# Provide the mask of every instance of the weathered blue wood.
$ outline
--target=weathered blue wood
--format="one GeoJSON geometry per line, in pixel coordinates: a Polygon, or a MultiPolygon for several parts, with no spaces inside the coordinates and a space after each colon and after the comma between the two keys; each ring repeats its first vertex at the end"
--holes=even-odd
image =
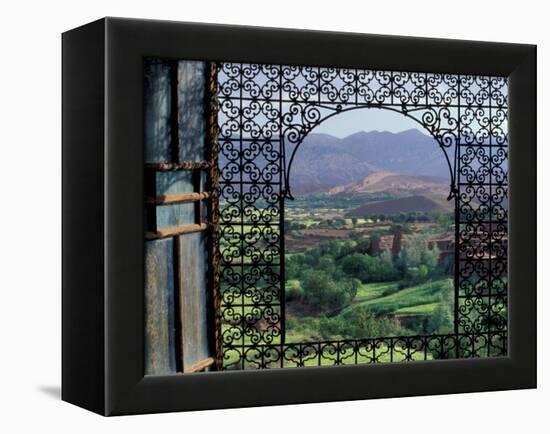
{"type": "Polygon", "coordinates": [[[181,171],[157,172],[156,179],[157,195],[161,195],[183,193],[193,192],[193,171],[183,170],[181,171]]]}
{"type": "Polygon", "coordinates": [[[145,161],[149,163],[170,162],[170,151],[171,129],[170,125],[171,105],[170,80],[170,65],[168,62],[155,59],[146,59],[144,66],[144,101],[145,123],[144,129],[145,153],[145,161]]]}
{"type": "MultiPolygon", "coordinates": [[[[159,229],[167,227],[176,226],[195,223],[194,203],[182,203],[180,204],[164,205],[156,207],[157,219],[157,226],[159,229]]],[[[194,191],[193,178],[193,171],[176,171],[172,172],[157,172],[157,196],[181,193],[188,193],[194,191]]]]}
{"type": "Polygon", "coordinates": [[[194,203],[180,203],[176,204],[156,206],[157,218],[157,226],[159,229],[176,226],[191,224],[195,224],[195,210],[194,203]]]}
{"type": "Polygon", "coordinates": [[[206,126],[205,94],[206,90],[206,63],[197,61],[180,61],[178,64],[179,115],[179,149],[181,161],[203,161],[206,159],[205,150],[206,126]]]}
{"type": "Polygon", "coordinates": [[[210,356],[208,342],[208,321],[207,313],[208,299],[207,272],[208,268],[207,237],[206,233],[193,233],[181,236],[181,273],[183,297],[182,301],[184,354],[184,369],[210,356]]]}
{"type": "MultiPolygon", "coordinates": [[[[188,368],[192,365],[210,356],[208,341],[208,323],[207,310],[208,306],[207,275],[208,266],[207,237],[206,233],[196,233],[181,235],[181,272],[183,295],[182,305],[183,325],[183,340],[184,368],[188,368]]],[[[183,61],[179,63],[178,75],[179,85],[179,140],[180,160],[185,161],[206,161],[205,143],[206,139],[206,116],[205,103],[206,81],[206,63],[183,61]]],[[[206,175],[201,173],[200,191],[205,191],[206,175]]],[[[206,216],[206,203],[202,203],[203,215],[206,216]]]]}
{"type": "MultiPolygon", "coordinates": [[[[201,201],[200,205],[201,209],[201,214],[202,218],[201,223],[206,223],[210,221],[210,218],[208,210],[209,206],[208,201],[201,201]]],[[[200,192],[207,191],[208,185],[206,172],[202,171],[204,172],[201,172],[200,181],[200,192]]]]}
{"type": "MultiPolygon", "coordinates": [[[[174,276],[173,264],[174,260],[173,241],[169,239],[146,242],[146,282],[145,286],[146,318],[146,374],[165,374],[174,373],[176,369],[176,322],[174,276]]],[[[197,362],[209,357],[207,317],[207,272],[208,268],[207,235],[203,233],[181,235],[180,271],[182,290],[180,303],[183,322],[183,341],[184,367],[188,367],[197,362]]],[[[206,62],[188,61],[178,61],[177,65],[178,85],[178,137],[179,161],[205,162],[206,122],[205,96],[206,88],[206,62]]],[[[160,60],[146,60],[145,65],[145,163],[171,162],[171,68],[173,63],[160,60]]],[[[158,229],[196,223],[196,203],[181,203],[177,204],[156,206],[156,219],[158,229]]],[[[156,177],[156,196],[196,191],[193,180],[193,171],[157,172],[156,177]]],[[[200,191],[206,191],[206,172],[201,172],[200,191]]],[[[206,203],[201,203],[203,219],[206,222],[206,203]]]]}
{"type": "Polygon", "coordinates": [[[173,239],[149,241],[145,243],[145,373],[158,375],[176,373],[175,338],[174,286],[173,263],[173,239]]]}

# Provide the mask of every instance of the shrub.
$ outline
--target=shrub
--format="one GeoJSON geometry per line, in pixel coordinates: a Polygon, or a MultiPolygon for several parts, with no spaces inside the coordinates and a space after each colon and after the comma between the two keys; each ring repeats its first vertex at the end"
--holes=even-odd
{"type": "Polygon", "coordinates": [[[287,302],[296,301],[302,300],[304,292],[300,285],[294,285],[285,289],[285,298],[287,302]]]}
{"type": "Polygon", "coordinates": [[[350,303],[353,299],[354,295],[347,285],[337,284],[329,274],[323,271],[313,270],[307,270],[303,275],[302,283],[303,293],[302,301],[320,310],[330,311],[339,309],[350,303]]]}
{"type": "Polygon", "coordinates": [[[454,302],[453,297],[453,285],[450,279],[441,287],[441,291],[439,297],[439,304],[429,318],[426,325],[426,329],[428,333],[438,333],[442,334],[449,333],[453,330],[454,323],[453,306],[454,302]]]}
{"type": "Polygon", "coordinates": [[[357,240],[356,251],[363,254],[368,252],[371,243],[369,238],[365,237],[363,237],[357,240]]]}
{"type": "Polygon", "coordinates": [[[401,290],[406,288],[410,286],[408,282],[406,281],[400,281],[398,284],[398,290],[401,290]]]}
{"type": "Polygon", "coordinates": [[[287,330],[292,329],[297,329],[299,324],[297,320],[293,318],[286,318],[285,321],[285,326],[287,330]]]}
{"type": "Polygon", "coordinates": [[[335,339],[336,337],[351,338],[362,338],[395,335],[400,334],[401,330],[398,324],[390,318],[377,316],[375,313],[365,306],[359,306],[341,315],[331,318],[323,317],[319,323],[319,332],[324,339],[335,339]]]}
{"type": "Polygon", "coordinates": [[[379,277],[381,281],[391,281],[395,280],[398,276],[398,272],[395,267],[393,261],[391,254],[387,249],[377,258],[378,264],[379,277]]]}

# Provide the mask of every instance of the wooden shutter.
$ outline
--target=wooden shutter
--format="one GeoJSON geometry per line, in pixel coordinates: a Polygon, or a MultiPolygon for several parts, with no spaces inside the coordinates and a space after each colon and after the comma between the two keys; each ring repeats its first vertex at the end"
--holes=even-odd
{"type": "Polygon", "coordinates": [[[217,154],[211,150],[216,144],[210,113],[211,89],[209,85],[215,68],[209,62],[148,60],[144,63],[145,137],[145,182],[146,258],[145,312],[146,324],[145,336],[146,346],[145,362],[147,374],[168,374],[178,372],[194,372],[212,368],[215,358],[214,323],[212,287],[213,283],[212,261],[213,207],[217,207],[216,181],[212,179],[217,170],[217,163],[211,158],[217,154]]]}

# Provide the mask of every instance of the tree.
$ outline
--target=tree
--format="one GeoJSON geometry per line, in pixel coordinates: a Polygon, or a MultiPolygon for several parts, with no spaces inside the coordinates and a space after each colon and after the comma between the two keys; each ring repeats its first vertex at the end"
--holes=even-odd
{"type": "Polygon", "coordinates": [[[335,282],[333,278],[327,273],[323,271],[313,270],[308,270],[303,273],[302,285],[303,291],[303,301],[308,304],[320,310],[331,311],[339,309],[350,303],[353,299],[354,295],[350,288],[343,288],[335,282]]]}
{"type": "Polygon", "coordinates": [[[301,271],[301,267],[298,261],[293,257],[288,257],[285,261],[285,276],[287,280],[290,279],[294,279],[298,277],[301,271]]]}
{"type": "Polygon", "coordinates": [[[319,257],[318,265],[318,269],[322,270],[331,276],[334,275],[336,269],[334,260],[332,256],[328,255],[325,255],[320,258],[319,257]]]}
{"type": "Polygon", "coordinates": [[[396,272],[400,278],[405,278],[407,274],[409,267],[409,252],[407,247],[404,247],[400,253],[394,261],[394,265],[396,272]]]}
{"type": "Polygon", "coordinates": [[[312,268],[315,268],[321,255],[320,251],[317,249],[308,249],[303,255],[304,260],[304,264],[312,268]]]}
{"type": "Polygon", "coordinates": [[[288,223],[288,220],[285,220],[285,230],[289,230],[287,229],[294,230],[298,230],[305,229],[307,226],[305,224],[295,221],[288,223]]]}
{"type": "Polygon", "coordinates": [[[429,275],[429,271],[427,266],[423,264],[421,264],[418,268],[418,282],[423,282],[427,280],[429,275]]]}
{"type": "Polygon", "coordinates": [[[444,212],[437,210],[431,212],[431,219],[437,223],[443,231],[444,230],[448,230],[450,226],[453,222],[453,214],[448,212],[444,212]]]}
{"type": "Polygon", "coordinates": [[[361,281],[355,278],[351,278],[353,279],[347,279],[343,281],[343,286],[344,290],[348,293],[351,302],[356,296],[358,291],[361,286],[361,281]]]}
{"type": "Polygon", "coordinates": [[[338,217],[334,217],[332,221],[334,226],[344,226],[346,224],[346,220],[344,218],[338,217]]]}
{"type": "Polygon", "coordinates": [[[356,217],[352,217],[351,219],[352,223],[354,226],[357,225],[358,222],[358,218],[356,217]]]}
{"type": "Polygon", "coordinates": [[[453,286],[452,282],[449,278],[446,283],[441,287],[441,291],[439,297],[439,302],[436,308],[431,315],[428,320],[426,328],[428,333],[446,334],[452,332],[454,324],[453,306],[454,302],[453,297],[453,286]]]}
{"type": "Polygon", "coordinates": [[[285,288],[285,299],[287,302],[296,301],[300,301],[303,297],[303,291],[299,283],[299,282],[294,281],[292,285],[287,285],[285,288]]]}
{"type": "Polygon", "coordinates": [[[350,276],[356,277],[363,281],[362,277],[365,269],[367,267],[366,260],[366,256],[362,254],[358,253],[353,253],[343,258],[341,265],[344,272],[350,276]]]}
{"type": "Polygon", "coordinates": [[[389,250],[384,250],[380,256],[379,255],[378,260],[379,276],[381,281],[390,281],[394,280],[398,277],[393,261],[392,256],[389,250]]]}
{"type": "Polygon", "coordinates": [[[338,241],[334,240],[328,240],[326,241],[322,241],[319,245],[318,249],[322,255],[329,255],[333,257],[337,257],[340,253],[341,249],[341,245],[338,241]]]}
{"type": "Polygon", "coordinates": [[[408,248],[408,267],[419,267],[422,263],[422,256],[423,252],[427,249],[426,240],[420,235],[417,234],[412,236],[408,248]]]}
{"type": "Polygon", "coordinates": [[[355,250],[359,253],[363,254],[368,252],[371,244],[370,240],[366,237],[363,237],[359,239],[358,238],[355,250]]]}
{"type": "Polygon", "coordinates": [[[439,263],[440,251],[436,244],[431,248],[433,249],[426,248],[422,251],[420,260],[421,264],[425,265],[429,270],[432,275],[437,268],[439,263]]]}
{"type": "Polygon", "coordinates": [[[352,253],[344,258],[342,261],[342,269],[345,273],[358,279],[365,283],[379,281],[379,273],[377,265],[377,259],[366,254],[356,253],[352,253]]]}

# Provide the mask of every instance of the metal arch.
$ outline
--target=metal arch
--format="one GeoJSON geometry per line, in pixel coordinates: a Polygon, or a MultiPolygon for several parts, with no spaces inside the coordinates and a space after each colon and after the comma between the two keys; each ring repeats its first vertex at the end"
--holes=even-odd
{"type": "MultiPolygon", "coordinates": [[[[451,163],[447,151],[449,147],[444,145],[439,138],[432,133],[420,120],[409,114],[410,112],[425,109],[429,111],[430,107],[419,107],[418,109],[408,110],[404,108],[400,110],[390,107],[379,105],[362,105],[341,109],[334,109],[333,113],[319,120],[315,125],[308,127],[308,131],[304,133],[301,139],[297,142],[292,151],[288,164],[285,163],[285,181],[284,194],[287,199],[294,200],[291,190],[290,175],[293,161],[300,146],[311,131],[325,121],[334,116],[358,109],[377,109],[386,110],[401,114],[413,120],[423,127],[432,137],[438,144],[443,153],[448,167],[451,180],[449,194],[447,198],[449,201],[456,197],[457,190],[455,182],[456,178],[455,169],[451,163]]],[[[282,142],[285,147],[284,136],[281,138],[282,142]]]]}

